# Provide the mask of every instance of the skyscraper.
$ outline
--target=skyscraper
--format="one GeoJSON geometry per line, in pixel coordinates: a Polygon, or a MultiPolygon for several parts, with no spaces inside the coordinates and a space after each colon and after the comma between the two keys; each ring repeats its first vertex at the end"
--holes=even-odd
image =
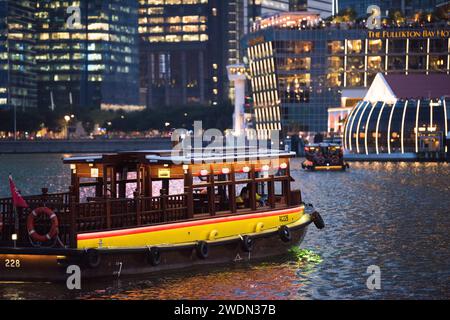
{"type": "Polygon", "coordinates": [[[15,107],[20,109],[33,108],[37,106],[37,95],[34,50],[35,40],[35,27],[34,18],[36,1],[26,0],[1,0],[0,3],[0,103],[0,109],[15,107]]]}
{"type": "Polygon", "coordinates": [[[289,0],[232,0],[228,1],[210,0],[140,0],[139,27],[141,42],[141,102],[150,107],[158,107],[189,104],[214,105],[233,98],[233,89],[227,80],[226,65],[242,62],[241,37],[251,30],[253,23],[262,17],[278,12],[289,10],[289,0]]]}
{"type": "Polygon", "coordinates": [[[133,0],[92,0],[70,1],[40,0],[37,5],[38,42],[36,46],[36,55],[38,74],[39,105],[44,108],[73,107],[88,107],[108,109],[122,108],[128,110],[139,109],[139,97],[138,74],[139,62],[138,50],[137,15],[138,3],[133,0]]]}

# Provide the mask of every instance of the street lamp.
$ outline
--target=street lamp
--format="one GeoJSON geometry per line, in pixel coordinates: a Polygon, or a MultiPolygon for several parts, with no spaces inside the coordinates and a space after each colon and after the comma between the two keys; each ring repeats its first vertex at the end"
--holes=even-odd
{"type": "Polygon", "coordinates": [[[66,116],[65,114],[64,119],[66,123],[66,139],[69,139],[69,123],[71,119],[71,116],[67,115],[66,116]]]}

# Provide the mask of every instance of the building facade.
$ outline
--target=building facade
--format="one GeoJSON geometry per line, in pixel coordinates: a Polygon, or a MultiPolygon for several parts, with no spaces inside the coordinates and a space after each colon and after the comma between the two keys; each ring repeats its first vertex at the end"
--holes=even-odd
{"type": "Polygon", "coordinates": [[[337,4],[338,0],[290,0],[290,11],[307,11],[312,12],[319,13],[322,18],[327,18],[333,15],[337,12],[337,4]]]}
{"type": "Polygon", "coordinates": [[[221,99],[219,90],[223,85],[220,81],[220,77],[223,59],[222,44],[223,35],[220,29],[221,19],[225,18],[220,1],[210,0],[192,0],[187,1],[175,0],[140,0],[139,17],[139,26],[141,57],[141,101],[151,108],[190,104],[200,104],[204,105],[215,104],[221,99]]]}
{"type": "Polygon", "coordinates": [[[357,156],[387,157],[394,156],[398,158],[405,157],[413,158],[421,154],[443,159],[448,151],[446,144],[446,138],[450,132],[450,76],[446,74],[414,75],[384,75],[379,73],[363,99],[351,111],[345,125],[343,144],[347,153],[357,156]]]}
{"type": "Polygon", "coordinates": [[[226,65],[242,63],[242,49],[240,40],[244,34],[249,32],[254,22],[265,16],[278,12],[289,10],[288,0],[232,0],[228,1],[210,0],[140,0],[139,19],[139,29],[141,44],[141,102],[152,108],[177,105],[199,104],[204,105],[215,105],[234,98],[234,89],[227,79],[226,65]]]}
{"type": "Polygon", "coordinates": [[[290,13],[261,22],[261,27],[243,40],[247,47],[247,53],[250,63],[251,80],[254,99],[256,126],[261,135],[267,135],[270,130],[281,130],[287,135],[303,132],[326,132],[328,119],[327,110],[333,107],[339,107],[342,90],[368,88],[379,71],[385,74],[420,74],[449,73],[449,43],[450,30],[449,26],[428,26],[424,28],[392,28],[375,32],[360,28],[351,29],[345,25],[326,25],[314,16],[297,13],[290,13]]]}
{"type": "Polygon", "coordinates": [[[0,109],[14,108],[23,110],[37,107],[37,78],[35,66],[35,59],[34,48],[36,40],[36,36],[35,32],[36,28],[35,21],[36,1],[28,0],[0,0],[0,109]]]}
{"type": "Polygon", "coordinates": [[[356,13],[358,17],[362,17],[367,15],[367,8],[371,5],[375,5],[379,6],[383,15],[386,15],[390,12],[399,11],[403,13],[404,15],[411,16],[417,12],[422,11],[431,12],[437,7],[445,4],[449,2],[448,0],[337,0],[338,4],[338,11],[340,11],[348,8],[352,8],[356,13]]]}
{"type": "Polygon", "coordinates": [[[42,108],[75,107],[88,107],[108,109],[122,108],[126,110],[140,109],[139,102],[139,85],[138,81],[139,69],[137,17],[137,3],[132,0],[111,0],[107,1],[99,0],[65,1],[43,0],[38,2],[36,15],[37,23],[38,41],[36,47],[36,55],[38,76],[39,104],[42,108]]]}

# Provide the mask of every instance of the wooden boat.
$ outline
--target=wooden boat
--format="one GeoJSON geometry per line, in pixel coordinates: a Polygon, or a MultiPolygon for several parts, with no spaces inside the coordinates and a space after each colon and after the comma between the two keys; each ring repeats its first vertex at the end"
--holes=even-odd
{"type": "Polygon", "coordinates": [[[327,171],[332,170],[344,171],[349,167],[348,163],[344,163],[343,151],[341,146],[337,144],[331,143],[320,143],[316,144],[310,144],[305,147],[305,154],[306,160],[302,164],[302,168],[307,170],[316,171],[326,170],[327,171]]]}
{"type": "Polygon", "coordinates": [[[285,254],[289,248],[302,242],[309,224],[315,223],[318,228],[324,228],[323,220],[315,210],[306,210],[299,190],[291,190],[290,158],[294,155],[283,151],[251,152],[240,150],[226,150],[226,155],[206,156],[196,149],[174,156],[168,151],[143,151],[65,158],[63,162],[70,166],[71,179],[68,193],[50,194],[45,188],[40,195],[24,197],[31,208],[19,209],[15,216],[11,199],[0,199],[0,210],[3,226],[0,236],[0,280],[20,281],[27,280],[62,281],[68,278],[69,266],[79,266],[83,278],[144,274],[208,264],[244,261],[285,254]]]}

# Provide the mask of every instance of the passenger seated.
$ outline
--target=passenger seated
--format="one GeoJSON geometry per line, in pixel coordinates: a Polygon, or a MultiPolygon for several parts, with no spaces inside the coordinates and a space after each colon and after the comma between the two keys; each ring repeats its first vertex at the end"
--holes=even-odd
{"type": "MultiPolygon", "coordinates": [[[[249,196],[250,184],[246,184],[248,185],[242,189],[239,196],[236,199],[236,204],[238,208],[242,208],[250,206],[249,205],[249,196]]],[[[259,206],[264,206],[266,201],[265,197],[262,196],[256,192],[256,200],[259,204],[259,206]]]]}

